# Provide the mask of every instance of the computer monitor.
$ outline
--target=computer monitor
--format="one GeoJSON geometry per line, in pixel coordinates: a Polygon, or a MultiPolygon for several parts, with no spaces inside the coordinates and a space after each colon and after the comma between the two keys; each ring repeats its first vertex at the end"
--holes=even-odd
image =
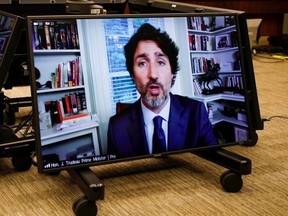
{"type": "Polygon", "coordinates": [[[0,11],[0,90],[2,89],[9,74],[9,68],[11,64],[13,56],[17,46],[20,37],[18,36],[22,33],[25,22],[24,18],[21,17],[13,14],[2,11],[0,11]]]}
{"type": "MultiPolygon", "coordinates": [[[[16,1],[9,1],[1,3],[1,10],[16,14],[25,17],[29,15],[57,15],[65,14],[70,11],[67,10],[67,6],[76,5],[71,8],[74,10],[78,4],[80,8],[91,3],[88,2],[91,2],[101,6],[106,10],[108,14],[122,14],[126,7],[126,0],[68,0],[22,0],[16,1]]],[[[74,13],[81,11],[73,11],[74,13]]]]}
{"type": "Polygon", "coordinates": [[[224,9],[225,8],[220,8],[202,5],[199,5],[202,3],[196,4],[185,2],[172,1],[162,0],[127,0],[129,10],[131,14],[138,13],[204,13],[202,12],[209,13],[216,13],[227,12],[227,11],[239,13],[240,11],[224,9]]]}
{"type": "MultiPolygon", "coordinates": [[[[107,15],[27,16],[27,25],[31,79],[31,88],[34,117],[33,122],[37,151],[38,172],[51,172],[163,155],[195,151],[248,143],[252,142],[255,129],[254,114],[260,110],[251,110],[251,100],[255,99],[251,92],[255,86],[251,84],[249,73],[253,72],[252,62],[246,55],[250,52],[247,29],[242,27],[242,13],[222,12],[141,14],[107,15]],[[134,65],[143,68],[153,62],[145,52],[138,56],[139,63],[134,62],[130,55],[134,53],[132,36],[141,28],[147,40],[151,42],[151,33],[145,34],[146,29],[155,29],[151,31],[161,35],[157,53],[157,66],[170,65],[172,71],[178,73],[169,97],[171,106],[166,112],[166,133],[166,149],[156,153],[152,151],[152,136],[145,136],[153,133],[142,124],[144,120],[142,109],[150,102],[145,100],[141,105],[135,84],[136,76],[131,77],[128,71],[133,71],[134,65]],[[116,106],[119,102],[135,104],[124,111],[116,114],[116,106]],[[140,120],[140,124],[135,124],[136,120],[140,120]]],[[[159,83],[150,84],[148,98],[159,94],[159,83]]]]}

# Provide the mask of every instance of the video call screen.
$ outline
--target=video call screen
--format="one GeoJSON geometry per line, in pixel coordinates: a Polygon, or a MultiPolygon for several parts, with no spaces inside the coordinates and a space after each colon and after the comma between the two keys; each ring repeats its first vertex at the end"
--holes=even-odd
{"type": "Polygon", "coordinates": [[[40,171],[49,171],[94,165],[171,153],[226,146],[242,143],[250,140],[249,118],[245,92],[245,77],[241,37],[236,14],[172,14],[116,16],[34,16],[28,17],[28,31],[34,117],[37,151],[40,171]],[[151,115],[155,115],[148,108],[143,111],[150,99],[162,96],[162,91],[167,93],[163,100],[168,100],[162,126],[165,132],[165,148],[154,154],[153,127],[151,130],[151,115]],[[160,73],[168,74],[168,78],[160,78],[152,84],[148,84],[148,73],[152,73],[153,67],[158,77],[160,73]],[[119,103],[128,104],[125,109],[119,109],[119,103]],[[131,70],[127,69],[129,54],[132,60],[130,64],[131,70]],[[140,36],[134,37],[134,49],[131,38],[138,32],[140,36]],[[147,102],[140,99],[143,94],[147,96],[147,102]],[[124,51],[130,41],[130,47],[126,53],[124,51]],[[139,41],[145,41],[140,50],[139,41]],[[171,84],[166,86],[163,80],[171,84]],[[129,73],[134,70],[134,77],[129,73]],[[141,87],[139,83],[145,83],[141,87]],[[172,76],[174,81],[171,85],[172,76]]]}

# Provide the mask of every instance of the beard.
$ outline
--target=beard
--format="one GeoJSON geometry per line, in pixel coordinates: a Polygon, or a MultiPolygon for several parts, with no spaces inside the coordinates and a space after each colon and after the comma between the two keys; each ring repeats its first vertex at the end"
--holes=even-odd
{"type": "Polygon", "coordinates": [[[143,86],[141,93],[142,98],[143,102],[149,106],[151,108],[158,108],[162,106],[165,102],[168,97],[169,93],[169,88],[165,87],[162,83],[160,83],[155,80],[151,80],[143,86]],[[161,90],[159,94],[151,94],[149,90],[151,84],[155,84],[158,85],[161,90]]]}

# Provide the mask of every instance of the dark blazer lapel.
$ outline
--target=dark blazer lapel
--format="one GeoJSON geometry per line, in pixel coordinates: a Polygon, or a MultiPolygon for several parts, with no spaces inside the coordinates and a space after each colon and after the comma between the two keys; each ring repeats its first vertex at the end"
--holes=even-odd
{"type": "Polygon", "coordinates": [[[129,139],[135,154],[135,155],[139,154],[143,155],[143,153],[145,154],[149,154],[146,138],[144,127],[144,122],[143,117],[140,100],[135,104],[133,108],[131,113],[129,117],[130,121],[130,123],[127,127],[129,139]]]}
{"type": "Polygon", "coordinates": [[[184,148],[186,136],[187,124],[187,120],[183,119],[181,119],[182,113],[184,112],[184,108],[183,107],[180,103],[177,98],[172,95],[174,94],[170,94],[171,103],[170,110],[169,118],[168,131],[168,151],[179,150],[184,148]]]}

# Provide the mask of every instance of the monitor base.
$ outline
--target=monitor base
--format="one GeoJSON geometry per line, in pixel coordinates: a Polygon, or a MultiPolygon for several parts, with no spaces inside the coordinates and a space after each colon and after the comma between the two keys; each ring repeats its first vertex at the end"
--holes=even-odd
{"type": "Polygon", "coordinates": [[[75,182],[76,182],[80,189],[83,191],[84,195],[76,200],[73,204],[72,208],[75,215],[78,216],[82,216],[97,215],[97,208],[96,201],[99,200],[103,200],[104,198],[104,185],[100,180],[90,168],[83,168],[79,169],[75,169],[67,170],[67,171],[75,182]]]}
{"type": "Polygon", "coordinates": [[[228,169],[228,171],[224,172],[220,177],[220,183],[223,188],[226,192],[238,192],[242,189],[243,183],[241,176],[251,174],[252,164],[251,160],[238,154],[232,152],[222,148],[217,149],[207,150],[206,150],[194,152],[191,152],[196,155],[212,162],[228,169]]]}
{"type": "MultiPolygon", "coordinates": [[[[225,192],[239,192],[243,186],[243,182],[241,176],[251,174],[251,169],[252,167],[251,160],[240,155],[227,150],[222,148],[206,150],[191,152],[196,155],[221,166],[229,169],[220,176],[220,183],[223,188],[225,192]]],[[[104,185],[101,181],[96,175],[90,168],[82,168],[80,169],[72,169],[67,171],[82,191],[83,191],[84,195],[74,201],[72,208],[75,215],[78,216],[97,215],[98,209],[95,201],[104,199],[104,185]]]]}

